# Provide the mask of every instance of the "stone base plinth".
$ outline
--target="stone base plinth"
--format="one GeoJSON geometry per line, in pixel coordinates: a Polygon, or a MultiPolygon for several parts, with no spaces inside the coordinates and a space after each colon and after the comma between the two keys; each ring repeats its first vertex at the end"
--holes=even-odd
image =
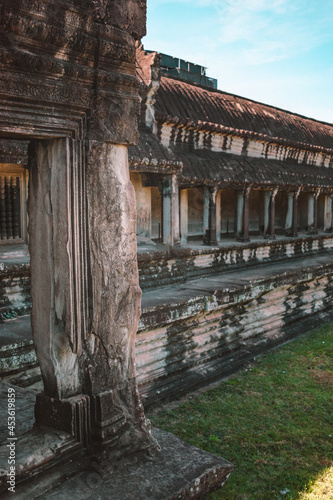
{"type": "MultiPolygon", "coordinates": [[[[156,429],[152,431],[153,437],[159,442],[160,450],[155,448],[126,455],[120,459],[114,459],[114,452],[112,446],[106,446],[94,452],[91,448],[87,448],[68,432],[53,429],[49,427],[32,425],[34,421],[33,414],[36,392],[15,387],[17,402],[15,444],[16,451],[15,490],[14,496],[16,500],[35,499],[79,500],[90,499],[139,500],[204,499],[208,492],[219,489],[226,480],[233,468],[230,463],[221,458],[184,443],[173,435],[156,429]]],[[[2,445],[0,455],[0,497],[5,500],[13,498],[13,493],[8,490],[8,450],[7,405],[0,407],[0,441],[2,445]]],[[[59,416],[76,402],[75,398],[63,402],[56,412],[59,416]]],[[[0,383],[0,393],[5,401],[9,388],[15,386],[0,383]]],[[[50,404],[45,396],[39,395],[37,405],[50,404]]]]}
{"type": "MultiPolygon", "coordinates": [[[[75,475],[47,493],[48,500],[80,500],[84,498],[114,499],[159,500],[197,500],[206,498],[207,494],[218,489],[223,486],[233,469],[233,465],[222,458],[196,448],[183,442],[171,434],[154,428],[153,434],[161,446],[161,450],[149,454],[142,452],[128,456],[117,462],[96,456],[84,467],[83,471],[75,475]]],[[[16,498],[23,498],[25,494],[18,492],[16,498]]]]}

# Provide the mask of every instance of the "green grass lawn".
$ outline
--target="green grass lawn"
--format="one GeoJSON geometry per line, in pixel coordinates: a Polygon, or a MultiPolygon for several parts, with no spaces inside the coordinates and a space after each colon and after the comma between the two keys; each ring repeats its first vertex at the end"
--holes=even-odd
{"type": "Polygon", "coordinates": [[[228,380],[221,382],[218,387],[191,397],[176,407],[164,409],[150,417],[154,426],[173,433],[189,443],[223,457],[233,463],[236,468],[222,489],[210,495],[209,499],[240,500],[292,499],[311,500],[333,499],[333,322],[315,330],[263,356],[249,367],[228,380]]]}

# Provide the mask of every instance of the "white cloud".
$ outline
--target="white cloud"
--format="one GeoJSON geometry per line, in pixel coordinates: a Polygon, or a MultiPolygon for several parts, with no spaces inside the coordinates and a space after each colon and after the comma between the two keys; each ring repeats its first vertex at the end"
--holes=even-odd
{"type": "Polygon", "coordinates": [[[323,1],[319,4],[313,0],[257,0],[206,0],[217,10],[220,33],[219,38],[220,43],[228,46],[228,50],[232,52],[234,43],[238,56],[247,64],[260,64],[280,60],[295,54],[311,49],[330,37],[333,17],[329,2],[323,1]],[[243,43],[241,47],[235,44],[243,43]]]}
{"type": "Polygon", "coordinates": [[[332,98],[333,69],[332,64],[333,30],[333,17],[332,0],[148,0],[148,17],[151,21],[146,48],[154,49],[189,60],[208,67],[207,75],[218,79],[219,87],[224,90],[332,122],[333,121],[332,98]]]}

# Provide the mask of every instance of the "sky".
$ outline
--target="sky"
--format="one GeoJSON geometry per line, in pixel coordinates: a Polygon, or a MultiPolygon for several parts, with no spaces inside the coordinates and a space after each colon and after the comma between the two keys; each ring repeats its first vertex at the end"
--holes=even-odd
{"type": "Polygon", "coordinates": [[[193,62],[207,67],[207,75],[218,79],[218,89],[331,123],[333,122],[333,0],[147,0],[147,34],[142,40],[145,49],[157,51],[193,62]]]}

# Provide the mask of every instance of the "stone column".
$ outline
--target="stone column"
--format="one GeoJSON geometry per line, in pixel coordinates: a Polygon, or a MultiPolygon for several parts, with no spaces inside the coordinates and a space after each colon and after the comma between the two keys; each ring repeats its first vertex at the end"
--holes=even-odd
{"type": "MultiPolygon", "coordinates": [[[[242,223],[242,227],[240,235],[237,239],[240,241],[242,241],[246,242],[250,241],[249,234],[249,198],[251,190],[251,187],[247,187],[243,192],[243,210],[242,223]]],[[[238,222],[238,213],[237,215],[237,224],[238,222]]]]}
{"type": "Polygon", "coordinates": [[[216,238],[217,242],[221,241],[221,190],[218,190],[216,198],[216,238]]]}
{"type": "Polygon", "coordinates": [[[293,193],[293,221],[292,232],[291,236],[296,237],[298,236],[297,228],[298,220],[298,199],[300,192],[300,187],[298,190],[293,193]]]}
{"type": "Polygon", "coordinates": [[[167,244],[172,245],[172,176],[168,176],[163,178],[162,183],[162,233],[163,237],[162,240],[163,244],[167,244]]]}
{"type": "Polygon", "coordinates": [[[136,238],[135,230],[136,220],[135,193],[129,175],[127,147],[119,145],[91,141],[89,145],[87,173],[87,211],[89,246],[89,265],[91,289],[91,327],[86,333],[84,344],[84,355],[80,365],[84,367],[83,390],[91,395],[92,415],[92,432],[97,443],[113,445],[119,449],[132,450],[133,442],[135,447],[149,446],[150,438],[147,433],[147,425],[136,386],[135,355],[135,341],[138,322],[141,311],[141,291],[138,284],[138,274],[136,238]]]}
{"type": "Polygon", "coordinates": [[[251,190],[251,187],[249,187],[245,189],[244,198],[244,206],[243,227],[243,241],[250,241],[249,236],[249,198],[251,190]]]}
{"type": "Polygon", "coordinates": [[[205,186],[203,190],[204,199],[203,210],[203,235],[204,239],[207,231],[208,231],[209,227],[209,215],[210,197],[209,188],[205,186]]]}
{"type": "Polygon", "coordinates": [[[241,237],[242,233],[243,223],[244,201],[244,190],[240,191],[237,191],[237,211],[236,218],[237,216],[236,227],[236,231],[237,239],[241,237]]]}
{"type": "Polygon", "coordinates": [[[181,244],[187,244],[188,232],[188,189],[181,189],[180,192],[180,226],[181,240],[181,244]]]}
{"type": "Polygon", "coordinates": [[[172,174],[172,198],[171,202],[172,202],[171,212],[172,218],[171,216],[172,234],[172,243],[174,246],[180,244],[180,232],[179,209],[179,194],[178,179],[176,174],[172,174]]]}
{"type": "Polygon", "coordinates": [[[162,240],[163,244],[174,245],[179,245],[180,241],[179,230],[179,195],[177,175],[173,174],[168,176],[164,176],[162,179],[161,195],[162,199],[162,240]]]}
{"type": "Polygon", "coordinates": [[[325,209],[324,224],[324,228],[325,232],[332,232],[332,195],[327,195],[325,198],[325,209]]]}
{"type": "Polygon", "coordinates": [[[321,188],[318,188],[315,193],[314,198],[314,234],[318,234],[318,200],[321,190],[321,188]]]}
{"type": "Polygon", "coordinates": [[[265,191],[264,194],[264,236],[266,239],[269,235],[270,215],[270,205],[271,195],[271,191],[265,191]]]}
{"type": "Polygon", "coordinates": [[[129,178],[127,147],[91,141],[88,145],[87,163],[85,158],[86,144],[70,139],[31,142],[30,150],[29,225],[32,280],[31,288],[32,302],[32,324],[35,344],[44,384],[44,393],[38,395],[35,408],[36,420],[40,423],[70,432],[79,440],[85,442],[92,438],[95,445],[108,445],[115,455],[148,447],[153,444],[136,386],[134,344],[140,312],[141,291],[138,284],[138,273],[136,253],[136,223],[135,192],[129,178]]]}
{"type": "Polygon", "coordinates": [[[294,193],[292,192],[288,192],[287,194],[288,204],[287,213],[285,223],[285,233],[286,235],[290,235],[292,234],[293,226],[293,203],[294,193]]]}
{"type": "Polygon", "coordinates": [[[204,244],[211,245],[217,245],[216,234],[216,204],[217,188],[213,188],[208,188],[209,198],[209,213],[208,226],[208,230],[206,230],[206,234],[204,236],[204,244]]]}
{"type": "Polygon", "coordinates": [[[268,229],[266,235],[266,237],[270,239],[274,239],[276,238],[275,233],[275,199],[279,188],[275,188],[274,190],[270,192],[269,209],[269,222],[268,229]]]}
{"type": "Polygon", "coordinates": [[[308,196],[308,225],[307,231],[309,234],[313,234],[314,232],[314,213],[315,201],[315,197],[313,193],[310,193],[308,196]]]}

